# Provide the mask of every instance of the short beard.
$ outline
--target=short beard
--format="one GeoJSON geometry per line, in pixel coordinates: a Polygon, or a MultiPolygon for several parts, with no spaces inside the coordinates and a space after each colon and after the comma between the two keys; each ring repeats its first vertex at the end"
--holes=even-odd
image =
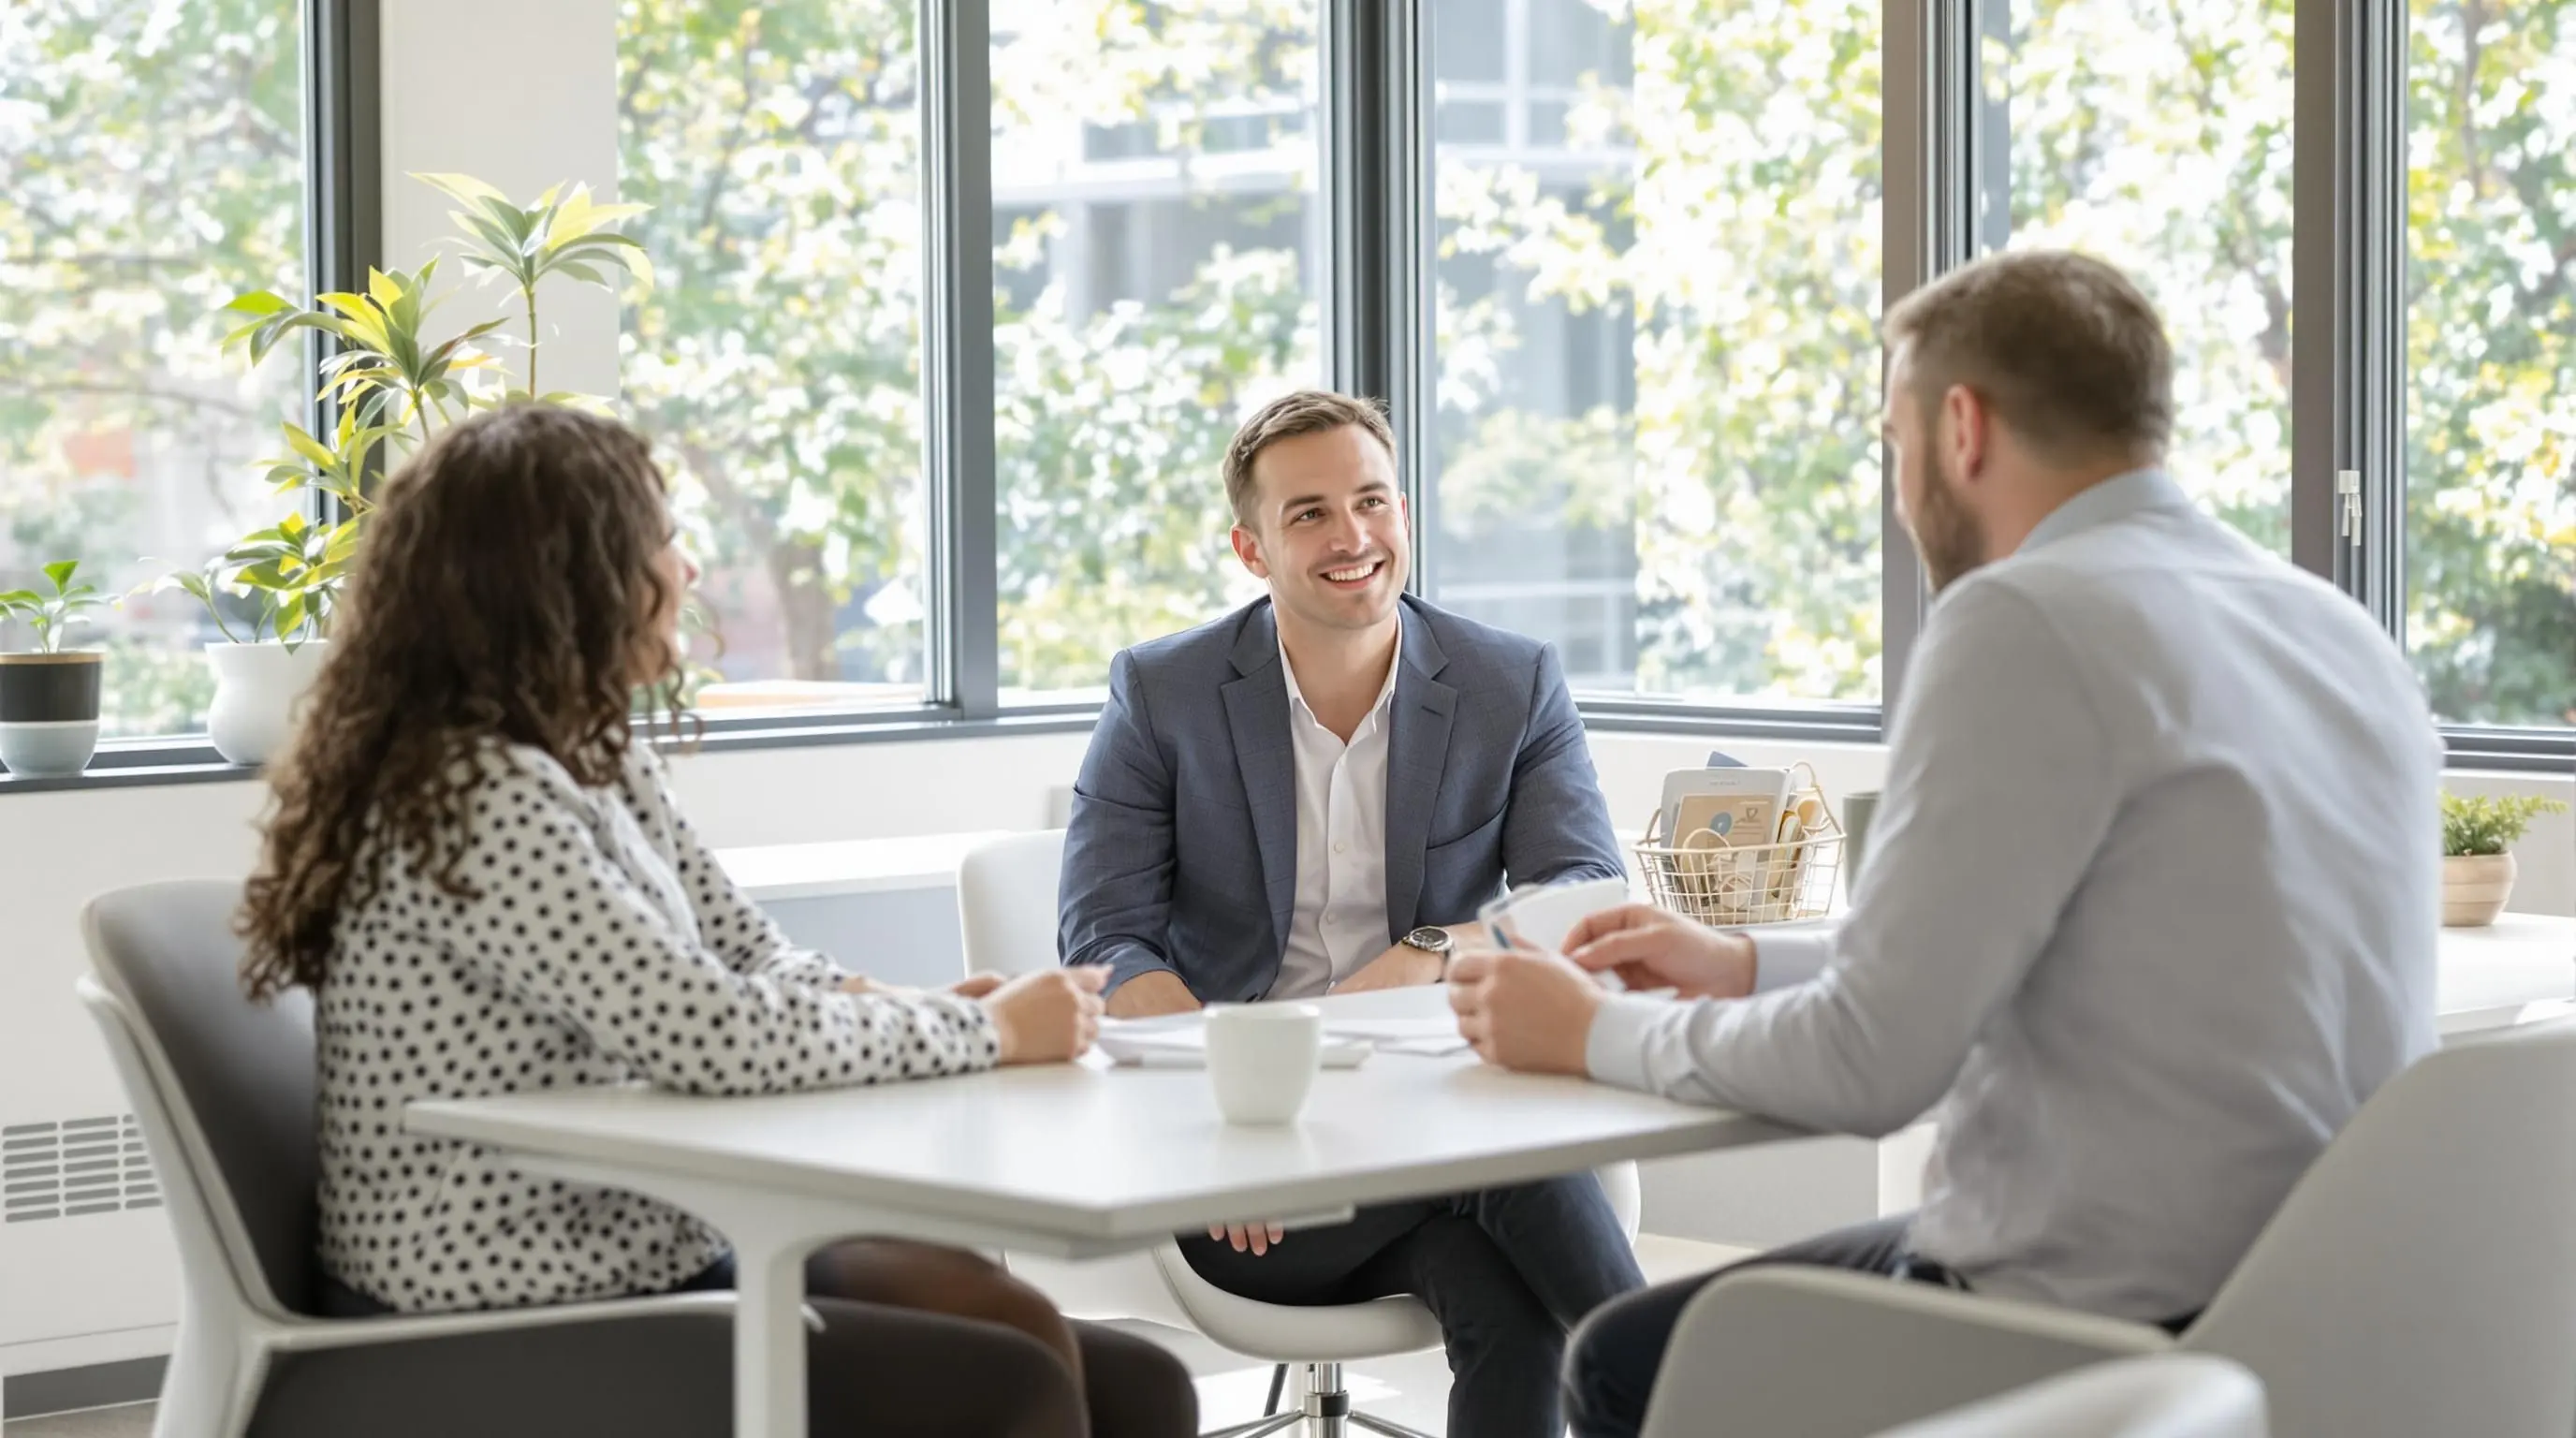
{"type": "Polygon", "coordinates": [[[1920,508],[1912,526],[1913,538],[1931,586],[1935,593],[1989,561],[1983,525],[1959,498],[1957,487],[1943,455],[1931,454],[1920,508]]]}

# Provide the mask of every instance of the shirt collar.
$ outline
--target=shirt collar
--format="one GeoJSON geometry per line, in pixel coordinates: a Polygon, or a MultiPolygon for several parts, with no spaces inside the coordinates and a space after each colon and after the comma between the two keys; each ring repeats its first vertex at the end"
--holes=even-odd
{"type": "Polygon", "coordinates": [[[2105,479],[2067,499],[2030,531],[2018,552],[2028,552],[2102,524],[2158,509],[2190,507],[2190,499],[2168,473],[2160,467],[2147,467],[2105,479]]]}
{"type": "MultiPolygon", "coordinates": [[[[1395,646],[1391,654],[1386,679],[1379,695],[1370,710],[1372,717],[1385,709],[1394,692],[1403,657],[1403,625],[1398,623],[1395,646]]],[[[1293,667],[1285,650],[1283,637],[1278,642],[1280,664],[1293,711],[1302,709],[1311,715],[1312,711],[1304,697],[1293,667]]]]}

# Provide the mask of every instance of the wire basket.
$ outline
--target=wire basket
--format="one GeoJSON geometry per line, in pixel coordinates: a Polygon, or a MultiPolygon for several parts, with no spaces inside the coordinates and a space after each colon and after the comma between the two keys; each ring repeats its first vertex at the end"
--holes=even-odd
{"type": "Polygon", "coordinates": [[[1674,842],[1661,833],[1664,817],[1659,809],[1633,851],[1650,902],[1711,925],[1735,927],[1819,918],[1830,911],[1841,857],[1844,833],[1811,767],[1800,763],[1806,782],[1793,788],[1776,832],[1793,836],[1766,844],[1737,845],[1707,828],[1674,842]]]}

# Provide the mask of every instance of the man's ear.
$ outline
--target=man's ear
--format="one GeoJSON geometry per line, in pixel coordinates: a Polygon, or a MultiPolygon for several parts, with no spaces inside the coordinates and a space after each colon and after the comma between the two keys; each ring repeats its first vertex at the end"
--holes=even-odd
{"type": "Polygon", "coordinates": [[[1258,539],[1247,526],[1238,524],[1230,531],[1230,542],[1239,560],[1255,577],[1266,580],[1270,577],[1269,568],[1261,552],[1258,539]]]}
{"type": "Polygon", "coordinates": [[[1950,473],[1965,481],[1980,478],[1985,461],[1990,455],[1994,439],[1992,414],[1981,396],[1964,384],[1953,384],[1944,392],[1941,443],[1950,462],[1950,473]]]}

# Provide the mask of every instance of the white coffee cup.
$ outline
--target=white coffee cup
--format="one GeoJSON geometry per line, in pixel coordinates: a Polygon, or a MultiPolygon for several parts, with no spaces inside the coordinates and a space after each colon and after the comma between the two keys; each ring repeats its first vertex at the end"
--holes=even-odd
{"type": "Polygon", "coordinates": [[[1323,1024],[1321,1011],[1309,1004],[1264,1003],[1211,1006],[1204,1015],[1207,1064],[1220,1110],[1230,1124],[1271,1125],[1293,1122],[1303,1108],[1320,1064],[1323,1024]]]}

